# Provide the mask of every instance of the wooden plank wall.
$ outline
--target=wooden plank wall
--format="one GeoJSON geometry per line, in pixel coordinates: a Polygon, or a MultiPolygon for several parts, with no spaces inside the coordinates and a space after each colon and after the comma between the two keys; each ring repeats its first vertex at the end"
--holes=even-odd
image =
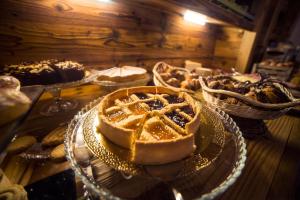
{"type": "Polygon", "coordinates": [[[244,30],[242,29],[231,27],[217,27],[216,30],[216,37],[214,55],[212,65],[220,67],[224,69],[231,69],[232,67],[236,67],[236,65],[238,57],[242,52],[240,52],[240,48],[242,40],[244,34],[244,30]]]}
{"type": "Polygon", "coordinates": [[[144,66],[150,70],[155,62],[162,60],[181,67],[186,59],[202,62],[206,66],[211,66],[215,45],[215,35],[216,25],[209,25],[201,26],[185,23],[180,13],[176,13],[160,8],[151,6],[144,2],[116,0],[106,3],[95,0],[6,0],[0,2],[0,64],[17,63],[23,61],[53,58],[76,60],[94,67],[108,67],[112,65],[119,65],[128,64],[144,66]]]}

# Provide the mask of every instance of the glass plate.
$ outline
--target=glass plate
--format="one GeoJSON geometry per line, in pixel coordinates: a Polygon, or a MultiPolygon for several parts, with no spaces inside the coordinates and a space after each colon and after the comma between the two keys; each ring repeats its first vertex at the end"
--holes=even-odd
{"type": "Polygon", "coordinates": [[[100,134],[95,134],[94,126],[97,121],[97,105],[101,98],[92,102],[80,111],[74,118],[69,125],[67,133],[65,137],[65,148],[68,159],[73,169],[82,180],[85,185],[92,194],[106,199],[141,198],[148,196],[153,196],[157,192],[160,197],[161,195],[157,188],[161,188],[161,184],[168,188],[171,195],[177,199],[180,197],[186,199],[211,199],[225,191],[228,187],[234,183],[244,166],[246,158],[246,145],[239,129],[231,118],[221,110],[210,108],[203,105],[201,134],[207,132],[195,140],[200,143],[201,148],[197,149],[194,155],[184,160],[166,165],[156,166],[147,166],[135,165],[126,159],[127,151],[117,147],[103,138],[100,134]]]}
{"type": "Polygon", "coordinates": [[[198,133],[196,133],[196,142],[197,148],[193,155],[183,160],[163,165],[138,165],[131,162],[130,159],[132,156],[132,151],[118,146],[114,144],[97,132],[98,120],[98,106],[93,107],[83,119],[82,132],[85,143],[91,152],[103,162],[107,165],[122,172],[132,175],[138,175],[159,177],[163,179],[172,179],[194,173],[207,166],[216,159],[221,152],[225,141],[225,130],[221,121],[216,114],[212,112],[206,107],[202,107],[201,118],[201,122],[198,133]]]}

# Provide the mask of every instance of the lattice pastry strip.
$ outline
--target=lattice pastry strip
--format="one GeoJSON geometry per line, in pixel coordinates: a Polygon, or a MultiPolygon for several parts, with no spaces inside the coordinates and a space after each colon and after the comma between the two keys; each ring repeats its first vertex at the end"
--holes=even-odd
{"type": "MultiPolygon", "coordinates": [[[[140,126],[144,125],[140,123],[145,114],[150,111],[155,110],[155,115],[159,115],[162,121],[168,125],[168,129],[172,129],[172,133],[176,131],[181,135],[186,135],[184,128],[185,124],[192,120],[192,117],[181,110],[181,108],[188,107],[188,103],[182,98],[182,92],[178,96],[165,94],[150,94],[141,93],[137,94],[131,94],[130,96],[119,99],[114,99],[115,106],[107,109],[106,112],[108,114],[116,112],[121,115],[117,118],[113,118],[112,120],[116,119],[116,125],[126,128],[131,129],[136,129],[140,126]]],[[[193,115],[192,111],[189,112],[193,115]]]]}

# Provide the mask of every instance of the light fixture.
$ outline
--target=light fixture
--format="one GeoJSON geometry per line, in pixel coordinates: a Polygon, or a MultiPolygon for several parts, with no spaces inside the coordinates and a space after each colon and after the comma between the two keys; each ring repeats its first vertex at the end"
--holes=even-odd
{"type": "Polygon", "coordinates": [[[187,10],[184,14],[184,19],[187,21],[197,24],[201,25],[205,25],[206,24],[207,18],[206,16],[196,12],[189,10],[187,10]]]}
{"type": "Polygon", "coordinates": [[[112,0],[98,0],[96,1],[103,2],[110,2],[112,0]]]}

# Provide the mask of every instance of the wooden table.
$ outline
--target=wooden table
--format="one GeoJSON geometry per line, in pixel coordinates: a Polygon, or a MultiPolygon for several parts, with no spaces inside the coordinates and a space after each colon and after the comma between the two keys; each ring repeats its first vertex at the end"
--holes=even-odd
{"type": "MultiPolygon", "coordinates": [[[[271,120],[266,122],[269,132],[265,137],[256,138],[255,140],[247,140],[247,158],[246,165],[241,175],[235,184],[231,187],[222,195],[217,199],[253,199],[257,200],[262,199],[296,199],[296,193],[299,200],[299,193],[296,188],[300,189],[299,184],[300,132],[300,118],[287,115],[275,120],[271,120]]],[[[40,99],[24,126],[20,128],[20,133],[30,133],[35,132],[41,136],[61,123],[69,121],[78,110],[52,117],[47,117],[39,115],[39,111],[45,102],[49,102],[50,95],[46,93],[40,99]]],[[[93,85],[88,85],[75,88],[65,89],[61,95],[65,98],[72,98],[79,101],[79,108],[83,106],[90,101],[107,93],[101,87],[93,85]]],[[[69,167],[68,163],[61,163],[59,164],[51,164],[50,167],[46,165],[40,166],[36,168],[31,180],[33,182],[66,169],[69,167]]]]}

